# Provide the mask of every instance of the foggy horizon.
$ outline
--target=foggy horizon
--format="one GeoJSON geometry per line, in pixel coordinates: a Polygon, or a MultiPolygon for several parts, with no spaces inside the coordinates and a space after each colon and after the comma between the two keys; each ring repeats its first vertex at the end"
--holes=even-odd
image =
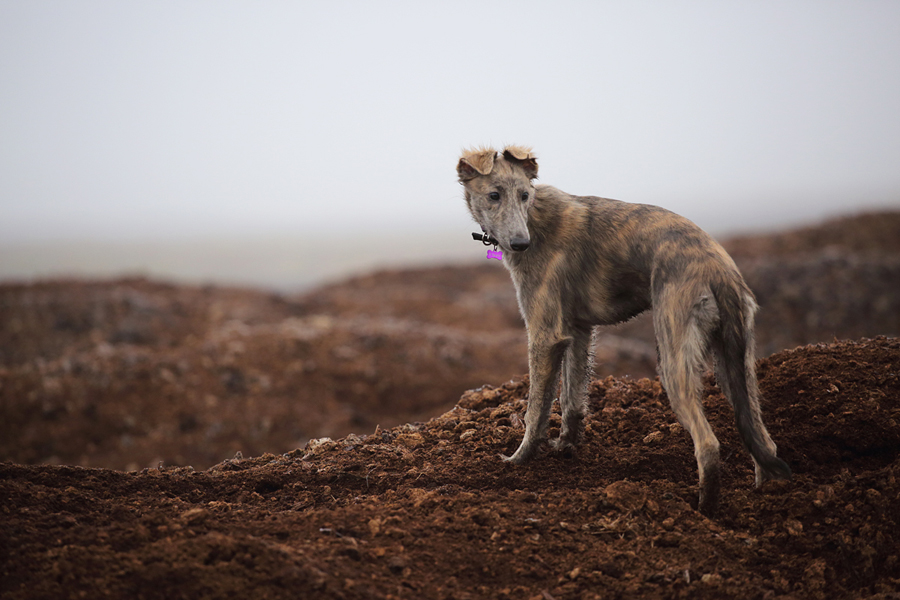
{"type": "MultiPolygon", "coordinates": [[[[321,239],[340,244],[408,236],[419,244],[467,236],[472,227],[454,171],[462,147],[516,143],[533,146],[540,164],[540,181],[572,193],[660,205],[688,217],[717,236],[781,229],[871,209],[900,208],[900,4],[893,2],[692,3],[530,2],[261,4],[212,2],[132,4],[93,1],[76,3],[0,2],[0,248],[61,244],[183,244],[215,240],[321,239]]],[[[391,265],[416,252],[399,247],[382,249],[391,265]]],[[[421,256],[439,255],[441,249],[425,248],[421,256]]]]}

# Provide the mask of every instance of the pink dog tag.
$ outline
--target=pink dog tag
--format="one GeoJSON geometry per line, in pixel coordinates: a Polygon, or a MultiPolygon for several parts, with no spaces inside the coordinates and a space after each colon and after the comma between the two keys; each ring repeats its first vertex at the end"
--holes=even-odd
{"type": "Polygon", "coordinates": [[[487,253],[487,259],[495,258],[499,261],[502,261],[502,251],[496,251],[488,250],[487,253]]]}

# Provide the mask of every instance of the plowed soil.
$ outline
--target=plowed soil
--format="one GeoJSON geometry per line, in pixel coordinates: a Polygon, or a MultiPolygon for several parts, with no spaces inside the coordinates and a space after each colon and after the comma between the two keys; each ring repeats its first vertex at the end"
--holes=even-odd
{"type": "Polygon", "coordinates": [[[496,455],[513,451],[521,437],[527,383],[515,382],[465,393],[456,408],[434,419],[335,441],[318,440],[292,453],[226,461],[202,473],[188,468],[145,469],[137,474],[77,467],[0,465],[0,486],[3,496],[3,596],[13,598],[113,597],[128,598],[457,598],[826,598],[897,597],[900,592],[900,341],[884,338],[806,347],[774,355],[759,364],[768,423],[782,455],[795,468],[794,480],[753,489],[751,464],[734,434],[729,407],[710,381],[705,390],[708,412],[721,441],[727,467],[721,513],[711,521],[694,510],[696,489],[690,440],[672,416],[658,381],[608,378],[592,383],[585,441],[574,456],[544,455],[522,468],[502,463],[496,455]]]}
{"type": "Polygon", "coordinates": [[[573,455],[545,451],[527,466],[513,466],[499,460],[521,441],[527,385],[524,338],[507,274],[494,265],[380,273],[291,298],[252,291],[176,286],[140,280],[105,282],[62,281],[0,285],[0,459],[0,569],[1,598],[900,598],[900,287],[900,214],[888,213],[841,220],[794,232],[727,242],[760,301],[758,366],[765,420],[795,478],[754,488],[751,462],[736,437],[731,410],[710,377],[704,389],[707,414],[720,440],[725,468],[721,509],[709,519],[696,511],[696,467],[689,438],[676,421],[652,369],[655,353],[646,318],[601,334],[584,442],[573,455]]]}

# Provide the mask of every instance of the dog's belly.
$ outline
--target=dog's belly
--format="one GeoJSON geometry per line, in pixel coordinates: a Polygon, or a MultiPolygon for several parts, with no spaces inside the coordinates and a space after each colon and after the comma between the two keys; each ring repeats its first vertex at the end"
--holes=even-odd
{"type": "Polygon", "coordinates": [[[651,305],[651,298],[649,286],[643,285],[628,285],[643,282],[628,281],[619,281],[620,285],[588,290],[589,294],[576,294],[572,296],[573,301],[569,308],[573,317],[573,321],[582,325],[613,325],[627,321],[649,309],[651,305]]]}
{"type": "Polygon", "coordinates": [[[583,315],[578,320],[590,325],[615,325],[629,320],[649,309],[651,306],[649,300],[646,301],[642,298],[635,297],[626,302],[621,301],[609,304],[594,307],[589,313],[583,315]]]}
{"type": "Polygon", "coordinates": [[[598,325],[612,325],[626,321],[649,309],[651,305],[650,283],[649,278],[645,273],[635,270],[623,270],[616,272],[607,280],[597,296],[595,310],[598,325]]]}

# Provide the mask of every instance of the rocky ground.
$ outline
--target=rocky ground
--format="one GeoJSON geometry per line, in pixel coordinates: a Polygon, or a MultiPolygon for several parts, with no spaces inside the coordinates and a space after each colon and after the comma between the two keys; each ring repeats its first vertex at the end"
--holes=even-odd
{"type": "Polygon", "coordinates": [[[767,423],[795,479],[753,490],[751,465],[734,434],[731,412],[711,380],[706,383],[707,409],[727,466],[721,512],[709,520],[696,512],[696,475],[690,440],[677,424],[654,374],[655,352],[646,317],[597,335],[597,366],[585,443],[574,456],[545,455],[521,468],[497,460],[520,441],[527,386],[524,336],[508,274],[497,264],[373,274],[296,296],[135,280],[105,282],[61,281],[0,285],[0,461],[0,595],[4,598],[118,597],[153,598],[435,597],[584,598],[597,597],[900,598],[897,514],[900,432],[900,212],[841,219],[802,230],[725,241],[763,307],[758,319],[759,371],[767,423]]]}

